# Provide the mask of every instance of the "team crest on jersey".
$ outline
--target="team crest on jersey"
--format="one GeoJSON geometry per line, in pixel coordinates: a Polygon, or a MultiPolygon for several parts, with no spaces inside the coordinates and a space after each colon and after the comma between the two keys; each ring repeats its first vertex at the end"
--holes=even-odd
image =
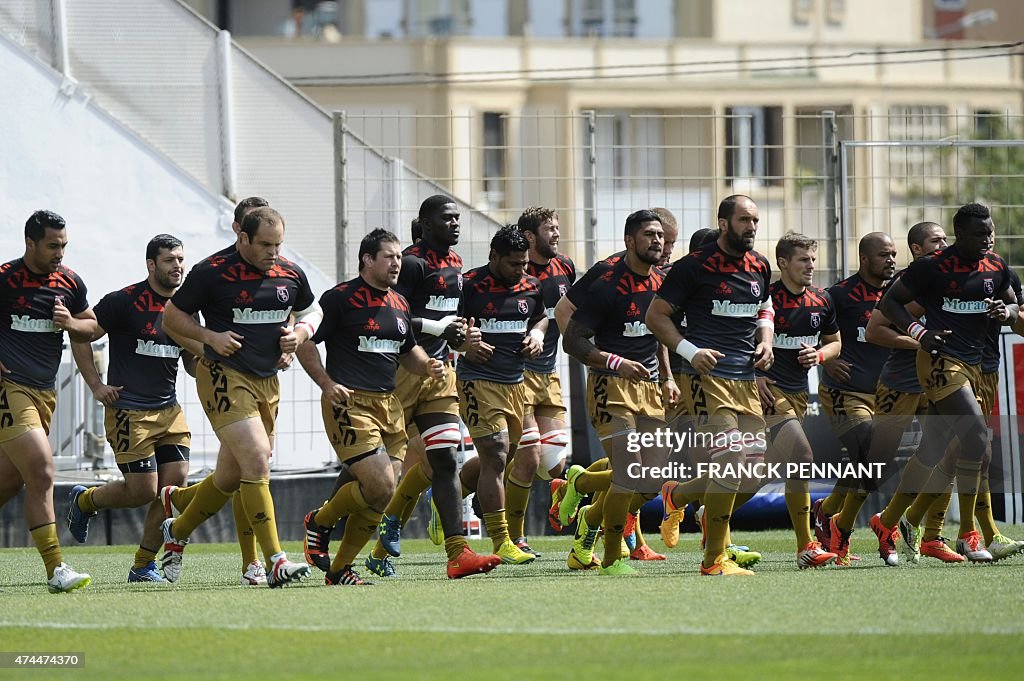
{"type": "Polygon", "coordinates": [[[994,284],[992,278],[986,278],[983,280],[984,290],[986,294],[990,294],[994,293],[994,284]]]}
{"type": "Polygon", "coordinates": [[[401,335],[405,335],[407,332],[407,327],[403,319],[397,319],[397,327],[401,335]]]}
{"type": "Polygon", "coordinates": [[[517,299],[517,305],[520,312],[524,314],[528,313],[529,309],[527,300],[523,299],[517,299]]]}
{"type": "Polygon", "coordinates": [[[287,286],[277,286],[277,299],[282,302],[289,302],[290,295],[287,286]]]}
{"type": "Polygon", "coordinates": [[[761,294],[759,282],[755,281],[750,281],[750,290],[752,294],[756,297],[760,297],[761,294]]]}
{"type": "Polygon", "coordinates": [[[567,285],[565,284],[559,284],[558,287],[559,295],[560,297],[564,297],[566,295],[567,291],[567,285]]]}
{"type": "Polygon", "coordinates": [[[819,328],[821,321],[821,313],[816,312],[812,312],[810,315],[810,323],[813,328],[819,328]]]}

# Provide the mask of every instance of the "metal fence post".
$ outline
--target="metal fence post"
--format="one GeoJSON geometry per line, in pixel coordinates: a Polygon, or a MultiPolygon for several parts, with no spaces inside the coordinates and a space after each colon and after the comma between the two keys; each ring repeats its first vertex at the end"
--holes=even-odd
{"type": "Polygon", "coordinates": [[[231,35],[229,31],[221,30],[217,36],[217,43],[219,78],[220,140],[222,193],[233,202],[238,201],[235,167],[234,112],[234,104],[232,82],[232,50],[231,35]]]}
{"type": "Polygon", "coordinates": [[[56,66],[60,71],[65,79],[72,80],[69,54],[67,26],[66,0],[54,0],[52,9],[54,21],[54,56],[58,62],[56,66]]]}
{"type": "MultiPolygon", "coordinates": [[[[838,231],[840,262],[841,269],[839,278],[844,279],[849,276],[848,268],[848,235],[852,227],[851,222],[852,213],[850,203],[850,198],[848,184],[848,146],[840,141],[839,146],[839,194],[841,218],[838,231]]],[[[857,233],[854,227],[853,234],[857,233]]]]}
{"type": "Polygon", "coordinates": [[[839,180],[838,165],[838,141],[836,115],[835,111],[826,110],[821,113],[824,187],[824,194],[826,218],[826,233],[833,239],[833,244],[828,265],[835,278],[838,273],[840,264],[839,252],[841,241],[845,243],[838,211],[836,192],[839,180]]]}
{"type": "Polygon", "coordinates": [[[347,163],[347,120],[345,111],[334,111],[332,115],[333,127],[335,183],[335,265],[336,277],[339,282],[346,280],[346,268],[348,264],[347,234],[348,230],[347,201],[348,184],[347,163]]]}
{"type": "Polygon", "coordinates": [[[585,260],[588,267],[596,263],[598,257],[597,248],[597,219],[596,210],[597,176],[596,114],[594,110],[584,111],[586,117],[587,169],[588,174],[584,194],[584,220],[585,260]]]}

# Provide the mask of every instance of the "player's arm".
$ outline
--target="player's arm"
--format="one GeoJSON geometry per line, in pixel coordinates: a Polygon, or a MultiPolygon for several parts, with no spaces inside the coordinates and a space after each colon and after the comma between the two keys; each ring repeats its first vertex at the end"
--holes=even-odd
{"type": "Polygon", "coordinates": [[[554,309],[555,320],[562,334],[564,334],[573,315],[576,310],[576,306],[569,300],[568,296],[563,296],[559,300],[554,309]]]}
{"type": "Polygon", "coordinates": [[[53,314],[53,321],[55,326],[67,332],[71,342],[86,343],[91,342],[97,326],[96,316],[91,307],[87,307],[79,313],[72,315],[65,305],[59,300],[54,303],[53,314]]]}
{"type": "Polygon", "coordinates": [[[914,318],[905,306],[917,299],[914,293],[906,284],[905,280],[909,275],[909,269],[907,274],[890,285],[879,303],[878,308],[892,323],[895,327],[919,342],[921,349],[934,355],[945,343],[944,337],[951,334],[951,330],[933,331],[928,329],[914,318]]]}
{"type": "Polygon", "coordinates": [[[313,336],[323,319],[323,313],[319,303],[314,298],[309,306],[302,310],[294,313],[293,317],[295,321],[293,325],[281,327],[282,336],[279,342],[279,347],[284,355],[295,353],[298,347],[302,345],[313,336]]]}
{"type": "Polygon", "coordinates": [[[217,354],[224,357],[230,357],[242,347],[243,336],[229,330],[217,333],[199,324],[192,315],[176,307],[172,299],[165,305],[162,326],[165,332],[170,336],[181,341],[191,340],[202,345],[209,346],[217,354]]]}
{"type": "Polygon", "coordinates": [[[988,316],[1001,322],[1001,324],[1013,327],[1019,316],[1019,309],[1017,297],[1012,288],[1007,287],[999,297],[989,300],[989,305],[988,316]]]}
{"type": "Polygon", "coordinates": [[[445,368],[444,363],[440,360],[429,357],[423,348],[418,345],[413,345],[410,351],[399,355],[399,362],[403,368],[413,374],[440,379],[444,377],[445,368]]]}
{"type": "Polygon", "coordinates": [[[758,311],[755,333],[755,348],[754,357],[755,367],[766,370],[772,366],[774,359],[773,337],[774,333],[774,304],[769,296],[762,302],[758,311]]]}
{"type": "Polygon", "coordinates": [[[180,357],[183,368],[187,374],[195,378],[199,358],[196,354],[184,348],[181,352],[180,357]]]}
{"type": "MultiPolygon", "coordinates": [[[[865,337],[868,342],[884,347],[896,349],[905,349],[914,350],[919,349],[920,345],[917,340],[908,335],[900,333],[880,309],[876,308],[871,314],[866,329],[865,337]]],[[[911,313],[917,320],[923,313],[914,315],[914,308],[921,308],[918,303],[910,303],[911,313]]]]}
{"type": "Polygon", "coordinates": [[[344,386],[335,382],[326,371],[315,343],[302,343],[297,349],[295,354],[306,373],[318,386],[331,403],[338,407],[345,402],[351,394],[350,390],[344,386]]]}
{"type": "Polygon", "coordinates": [[[614,354],[601,351],[591,340],[595,333],[589,326],[576,319],[580,311],[578,310],[574,318],[569,321],[568,326],[563,336],[563,349],[571,356],[590,367],[595,368],[609,369],[616,372],[619,376],[631,380],[645,380],[650,378],[650,373],[645,366],[639,363],[614,354]]]}
{"type": "MultiPolygon", "coordinates": [[[[92,392],[96,400],[107,406],[111,406],[118,398],[123,386],[109,386],[104,383],[95,364],[95,357],[91,343],[71,341],[72,356],[86,384],[92,392]]],[[[100,333],[100,337],[104,334],[100,333]]]]}
{"type": "Polygon", "coordinates": [[[659,294],[649,305],[645,319],[647,327],[666,348],[671,348],[689,362],[697,372],[706,375],[713,369],[719,359],[726,355],[714,349],[699,348],[683,337],[672,318],[679,310],[678,306],[663,298],[659,294]]]}
{"type": "Polygon", "coordinates": [[[529,321],[528,330],[523,340],[521,352],[525,357],[534,358],[540,355],[543,350],[544,343],[548,322],[542,300],[538,298],[538,303],[537,312],[529,321]]]}
{"type": "Polygon", "coordinates": [[[803,367],[808,369],[818,365],[822,365],[837,358],[841,351],[841,335],[838,332],[830,334],[822,334],[820,341],[820,347],[815,347],[804,343],[797,356],[799,364],[803,367]]]}

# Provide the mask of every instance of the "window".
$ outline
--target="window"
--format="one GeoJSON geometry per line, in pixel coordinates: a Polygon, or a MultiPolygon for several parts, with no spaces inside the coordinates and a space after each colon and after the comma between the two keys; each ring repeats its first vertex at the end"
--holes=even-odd
{"type": "Polygon", "coordinates": [[[845,22],[846,8],[846,0],[826,0],[826,22],[831,25],[836,26],[841,25],[845,22]]]}
{"type": "Polygon", "coordinates": [[[665,172],[664,161],[665,142],[663,120],[659,113],[651,111],[614,112],[598,111],[596,125],[596,146],[598,182],[602,188],[639,188],[663,185],[665,172]]]}
{"type": "Polygon", "coordinates": [[[726,129],[727,146],[726,165],[726,174],[732,184],[739,180],[745,183],[762,183],[769,186],[781,184],[783,171],[782,142],[782,107],[758,107],[744,106],[727,108],[726,129]]]}
{"type": "Polygon", "coordinates": [[[792,20],[794,24],[803,26],[809,24],[813,10],[813,0],[792,0],[792,20]]]}
{"type": "Polygon", "coordinates": [[[636,7],[636,0],[572,0],[572,10],[571,31],[573,35],[599,37],[636,37],[639,20],[636,7]]]}
{"type": "Polygon", "coordinates": [[[483,115],[483,184],[484,200],[489,208],[500,208],[504,206],[505,196],[506,161],[506,138],[504,113],[486,112],[483,115]]]}
{"type": "MultiPolygon", "coordinates": [[[[944,170],[943,155],[939,149],[933,148],[895,146],[889,150],[889,173],[892,187],[897,191],[910,190],[933,193],[939,191],[944,170]]],[[[892,106],[888,113],[888,140],[893,141],[941,140],[948,135],[948,109],[944,106],[892,106]]]]}

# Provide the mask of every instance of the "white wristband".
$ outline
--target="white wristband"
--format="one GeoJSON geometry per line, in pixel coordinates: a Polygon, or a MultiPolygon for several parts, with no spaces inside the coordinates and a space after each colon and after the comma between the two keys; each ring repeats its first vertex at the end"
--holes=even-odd
{"type": "Polygon", "coordinates": [[[908,335],[918,341],[924,336],[927,331],[926,327],[918,322],[915,321],[910,324],[908,328],[908,335]]]}
{"type": "Polygon", "coordinates": [[[675,352],[680,355],[689,362],[692,362],[693,356],[701,349],[684,338],[676,345],[675,352]]]}
{"type": "Polygon", "coordinates": [[[545,333],[540,331],[539,329],[534,328],[530,330],[528,335],[532,337],[538,341],[543,346],[545,339],[545,333]]]}
{"type": "Polygon", "coordinates": [[[421,318],[421,326],[423,333],[435,336],[441,336],[445,330],[457,317],[454,315],[450,315],[438,320],[434,320],[426,318],[421,318]]]}

